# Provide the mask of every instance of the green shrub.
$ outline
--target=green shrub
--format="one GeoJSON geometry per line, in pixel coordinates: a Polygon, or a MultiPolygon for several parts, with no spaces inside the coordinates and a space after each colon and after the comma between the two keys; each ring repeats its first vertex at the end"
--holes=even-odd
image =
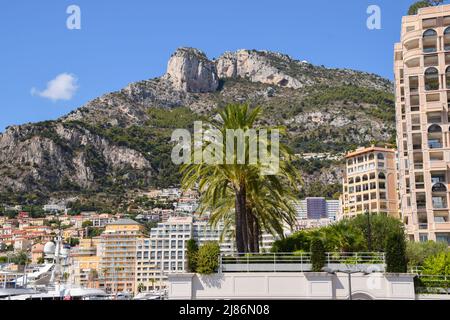
{"type": "Polygon", "coordinates": [[[415,2],[415,3],[411,5],[408,11],[408,15],[415,15],[417,14],[419,9],[422,8],[438,5],[443,3],[443,0],[423,0],[421,1],[415,2]]]}
{"type": "MultiPolygon", "coordinates": [[[[306,252],[310,250],[311,242],[314,238],[321,238],[326,251],[331,252],[359,252],[368,250],[368,218],[364,214],[351,219],[345,219],[327,227],[317,229],[305,230],[299,231],[288,237],[275,242],[272,248],[272,252],[293,252],[301,250],[306,252]]],[[[370,217],[371,229],[372,251],[377,252],[384,252],[388,237],[393,234],[404,234],[404,229],[400,220],[381,214],[376,215],[374,214],[370,217]]]]}
{"type": "Polygon", "coordinates": [[[387,241],[386,254],[386,262],[387,266],[386,271],[389,273],[406,273],[407,271],[406,245],[405,237],[403,233],[396,233],[398,234],[393,234],[389,237],[387,241]]]}
{"type": "Polygon", "coordinates": [[[197,262],[197,273],[202,274],[210,274],[215,273],[218,269],[219,265],[220,247],[217,242],[207,242],[202,246],[198,249],[196,264],[197,262]]]}
{"type": "Polygon", "coordinates": [[[450,275],[450,252],[442,252],[434,256],[432,256],[428,258],[424,261],[423,267],[422,274],[427,275],[450,275]]]}
{"type": "Polygon", "coordinates": [[[326,256],[325,255],[325,249],[322,240],[321,240],[317,238],[312,240],[311,245],[311,255],[312,271],[317,272],[321,272],[323,268],[325,265],[326,256]]]}
{"type": "Polygon", "coordinates": [[[406,253],[409,267],[423,266],[424,262],[430,257],[435,256],[441,253],[449,252],[448,246],[446,243],[440,242],[429,241],[425,242],[414,242],[410,241],[407,242],[406,253]]]}
{"type": "Polygon", "coordinates": [[[194,239],[190,239],[187,243],[187,261],[188,271],[191,272],[196,272],[197,268],[197,262],[198,246],[195,240],[194,239]]]}

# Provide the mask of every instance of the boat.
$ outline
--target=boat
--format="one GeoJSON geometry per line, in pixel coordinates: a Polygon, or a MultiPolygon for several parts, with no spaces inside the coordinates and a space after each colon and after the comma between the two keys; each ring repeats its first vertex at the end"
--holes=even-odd
{"type": "Polygon", "coordinates": [[[136,295],[133,299],[134,300],[163,300],[164,295],[163,294],[162,292],[152,291],[148,291],[150,292],[142,292],[136,295]]]}

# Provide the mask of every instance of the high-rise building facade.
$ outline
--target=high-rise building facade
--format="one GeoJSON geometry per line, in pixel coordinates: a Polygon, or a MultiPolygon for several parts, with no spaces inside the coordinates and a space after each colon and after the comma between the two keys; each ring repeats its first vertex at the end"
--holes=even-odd
{"type": "Polygon", "coordinates": [[[298,201],[294,205],[298,219],[303,220],[314,219],[312,220],[325,219],[336,220],[337,215],[341,210],[341,204],[339,200],[326,200],[325,198],[317,197],[309,197],[305,199],[298,201]]]}
{"type": "Polygon", "coordinates": [[[411,240],[420,241],[432,240],[450,242],[450,234],[448,186],[450,175],[450,138],[449,134],[450,118],[449,108],[450,100],[450,5],[422,8],[417,15],[403,17],[401,31],[401,41],[395,45],[394,64],[396,91],[396,118],[399,167],[399,188],[401,199],[401,214],[411,240]]]}
{"type": "Polygon", "coordinates": [[[360,148],[346,155],[346,168],[343,175],[343,206],[342,213],[343,217],[350,217],[365,213],[385,213],[395,217],[399,217],[398,206],[397,181],[396,158],[396,153],[394,149],[381,148],[373,146],[368,148],[360,148]]]}
{"type": "Polygon", "coordinates": [[[324,198],[315,197],[311,197],[306,199],[307,205],[307,218],[310,219],[318,219],[327,218],[327,214],[326,201],[324,198]]]}
{"type": "Polygon", "coordinates": [[[100,287],[109,292],[115,293],[120,292],[135,292],[136,251],[139,239],[143,238],[144,227],[135,221],[128,219],[121,219],[106,225],[105,230],[101,236],[98,249],[100,258],[99,268],[100,278],[100,287]]]}
{"type": "MultiPolygon", "coordinates": [[[[165,286],[168,274],[173,273],[183,273],[187,272],[187,240],[194,239],[199,247],[208,242],[219,242],[221,254],[230,254],[236,252],[234,241],[225,235],[221,237],[223,231],[224,225],[219,223],[216,227],[211,226],[208,221],[197,221],[192,217],[171,217],[165,222],[159,223],[157,227],[152,229],[148,238],[141,239],[137,244],[136,259],[136,281],[135,288],[140,286],[145,290],[158,289],[165,286]]],[[[273,244],[276,239],[272,235],[264,234],[261,237],[260,246],[261,252],[269,252],[273,244]]]]}

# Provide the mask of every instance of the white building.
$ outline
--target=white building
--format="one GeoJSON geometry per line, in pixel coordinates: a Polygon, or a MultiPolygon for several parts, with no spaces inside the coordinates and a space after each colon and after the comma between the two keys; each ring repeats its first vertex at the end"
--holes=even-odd
{"type": "Polygon", "coordinates": [[[189,202],[178,202],[175,207],[175,213],[178,214],[186,214],[184,215],[192,214],[195,212],[198,207],[198,203],[196,201],[193,201],[189,202]]]}
{"type": "Polygon", "coordinates": [[[66,206],[54,204],[48,204],[43,206],[43,210],[47,212],[62,212],[66,210],[66,206]]]}
{"type": "MultiPolygon", "coordinates": [[[[196,221],[191,217],[170,217],[167,222],[159,223],[157,228],[151,229],[149,239],[142,239],[138,242],[136,265],[136,279],[137,285],[141,284],[148,290],[165,286],[165,282],[168,274],[177,273],[183,273],[187,271],[187,249],[186,245],[188,240],[194,239],[200,247],[207,242],[215,241],[219,243],[222,253],[231,253],[235,252],[235,246],[233,241],[224,237],[225,241],[220,241],[223,229],[223,225],[219,225],[215,229],[206,221],[196,221]]],[[[261,243],[261,251],[266,252],[270,250],[275,240],[273,236],[269,235],[263,235],[261,243]]]]}

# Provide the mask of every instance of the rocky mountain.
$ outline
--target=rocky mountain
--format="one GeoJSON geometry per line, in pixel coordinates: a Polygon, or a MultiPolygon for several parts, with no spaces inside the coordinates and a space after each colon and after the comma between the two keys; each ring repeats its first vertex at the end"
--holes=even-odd
{"type": "MultiPolygon", "coordinates": [[[[132,83],[122,90],[101,96],[58,120],[10,127],[0,136],[0,194],[22,193],[27,194],[39,191],[44,194],[60,191],[72,192],[91,191],[121,192],[126,189],[178,184],[177,168],[170,161],[170,136],[173,129],[191,127],[194,120],[202,116],[215,116],[215,110],[231,102],[245,102],[263,107],[265,123],[286,125],[289,130],[289,143],[297,153],[340,153],[360,145],[379,142],[386,143],[394,140],[394,107],[391,82],[376,75],[345,69],[329,69],[293,59],[286,55],[267,51],[247,50],[226,53],[212,61],[201,51],[191,48],[180,48],[170,57],[166,74],[158,78],[132,83]]],[[[341,164],[337,160],[298,160],[308,186],[319,184],[330,184],[336,186],[327,193],[338,190],[341,164]]]]}

